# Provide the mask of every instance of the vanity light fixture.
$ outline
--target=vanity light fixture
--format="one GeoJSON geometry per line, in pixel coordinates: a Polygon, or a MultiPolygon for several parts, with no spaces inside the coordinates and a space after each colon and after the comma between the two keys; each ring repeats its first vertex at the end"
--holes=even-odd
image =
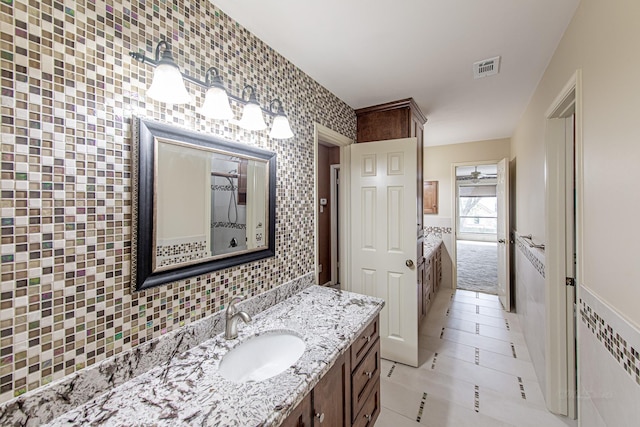
{"type": "Polygon", "coordinates": [[[287,139],[293,137],[293,133],[290,127],[288,119],[284,112],[281,101],[278,99],[274,99],[270,104],[270,111],[276,114],[274,118],[271,130],[269,136],[274,139],[287,139]],[[274,112],[274,106],[276,109],[274,112]]]}
{"type": "Polygon", "coordinates": [[[245,93],[248,93],[248,98],[244,107],[241,120],[237,124],[245,129],[258,131],[266,129],[267,127],[262,114],[262,110],[257,100],[255,93],[255,89],[251,85],[246,85],[243,90],[242,95],[242,99],[245,100],[245,93]]]}
{"type": "Polygon", "coordinates": [[[152,83],[147,92],[150,97],[161,102],[176,104],[183,104],[188,102],[192,99],[185,87],[181,72],[172,57],[170,45],[164,41],[160,41],[156,47],[155,54],[156,69],[154,71],[152,83]],[[162,49],[162,56],[160,59],[161,47],[162,49]]]}
{"type": "Polygon", "coordinates": [[[208,87],[203,104],[200,111],[205,117],[221,120],[230,120],[233,116],[228,95],[225,89],[218,71],[216,68],[212,67],[207,70],[205,77],[205,83],[208,87]]]}
{"type": "Polygon", "coordinates": [[[245,129],[260,131],[266,129],[267,125],[264,120],[263,112],[274,117],[269,137],[276,139],[286,139],[294,136],[280,100],[275,98],[270,104],[270,109],[263,109],[258,102],[255,89],[252,85],[245,85],[241,98],[228,93],[224,86],[220,73],[217,68],[211,67],[206,71],[204,82],[181,72],[172,57],[170,44],[163,40],[158,43],[155,52],[155,60],[147,57],[144,53],[130,52],[130,56],[137,61],[152,65],[155,69],[152,83],[147,92],[150,97],[161,102],[173,104],[182,104],[187,103],[192,99],[184,85],[185,80],[206,90],[204,102],[198,111],[206,117],[218,120],[230,120],[233,116],[230,104],[230,100],[244,105],[242,117],[237,124],[245,129]]]}

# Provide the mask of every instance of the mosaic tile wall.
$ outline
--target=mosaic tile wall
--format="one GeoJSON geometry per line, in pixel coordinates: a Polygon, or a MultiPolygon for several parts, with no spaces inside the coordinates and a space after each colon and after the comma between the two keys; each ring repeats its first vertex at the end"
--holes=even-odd
{"type": "MultiPolygon", "coordinates": [[[[1,174],[0,403],[222,309],[233,293],[258,294],[313,270],[313,183],[312,168],[314,120],[354,139],[356,126],[354,111],[207,1],[145,0],[133,3],[94,0],[70,1],[0,0],[1,136],[2,151],[1,174]],[[255,145],[278,152],[276,257],[134,294],[130,292],[131,228],[131,126],[133,114],[255,145]],[[150,56],[159,39],[170,39],[176,61],[186,73],[201,77],[209,66],[218,66],[229,91],[239,96],[244,83],[255,85],[263,106],[277,96],[283,103],[296,136],[286,141],[269,140],[266,132],[245,132],[233,124],[207,121],[195,111],[204,94],[197,88],[189,87],[196,102],[186,106],[167,106],[144,98],[152,76],[152,68],[133,61],[127,53],[143,49],[150,56]]],[[[239,117],[239,105],[232,106],[239,117]]]]}
{"type": "Polygon", "coordinates": [[[156,264],[159,268],[188,262],[208,257],[210,252],[207,246],[206,236],[201,236],[201,240],[193,241],[189,238],[185,239],[173,239],[173,244],[165,241],[161,241],[156,244],[156,252],[155,250],[156,264]],[[176,244],[175,240],[186,240],[176,244]]]}
{"type": "Polygon", "coordinates": [[[531,239],[526,238],[519,234],[520,233],[515,232],[516,242],[517,246],[523,254],[530,262],[539,274],[545,279],[545,274],[544,253],[539,250],[533,251],[532,247],[533,243],[531,239]]]}

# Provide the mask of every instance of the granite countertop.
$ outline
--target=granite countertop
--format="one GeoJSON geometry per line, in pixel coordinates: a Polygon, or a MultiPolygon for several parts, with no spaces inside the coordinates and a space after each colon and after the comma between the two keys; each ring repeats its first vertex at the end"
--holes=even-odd
{"type": "Polygon", "coordinates": [[[175,355],[167,362],[54,419],[48,426],[93,425],[116,426],[278,426],[331,367],[339,355],[345,352],[363,329],[382,309],[385,301],[373,297],[316,286],[312,286],[256,315],[250,324],[239,323],[239,337],[234,340],[225,340],[221,334],[183,353],[175,355]],[[296,363],[282,373],[264,381],[240,384],[228,381],[221,377],[217,370],[221,357],[246,338],[273,330],[293,331],[305,340],[306,347],[304,353],[296,363]]]}
{"type": "Polygon", "coordinates": [[[424,239],[424,251],[423,256],[428,259],[433,253],[443,242],[442,238],[430,235],[424,239]]]}

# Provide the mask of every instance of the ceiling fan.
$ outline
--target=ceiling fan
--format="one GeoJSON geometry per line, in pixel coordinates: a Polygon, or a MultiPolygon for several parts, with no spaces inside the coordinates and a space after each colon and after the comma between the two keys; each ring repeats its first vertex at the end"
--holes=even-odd
{"type": "Polygon", "coordinates": [[[476,166],[474,171],[470,173],[470,175],[472,179],[473,182],[478,182],[479,178],[481,174],[482,173],[478,171],[476,166]]]}
{"type": "Polygon", "coordinates": [[[479,172],[477,166],[474,166],[474,171],[472,171],[467,175],[462,175],[457,178],[465,180],[469,179],[470,180],[474,183],[478,183],[479,181],[483,179],[487,179],[496,178],[498,174],[482,173],[480,170],[479,172]]]}

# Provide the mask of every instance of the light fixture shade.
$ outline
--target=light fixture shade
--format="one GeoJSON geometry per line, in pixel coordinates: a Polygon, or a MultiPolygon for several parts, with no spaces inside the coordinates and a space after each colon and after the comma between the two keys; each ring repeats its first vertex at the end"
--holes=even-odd
{"type": "Polygon", "coordinates": [[[294,136],[287,118],[285,115],[278,115],[274,118],[269,136],[275,139],[286,139],[290,138],[294,136]]]}
{"type": "Polygon", "coordinates": [[[238,124],[243,128],[247,130],[258,131],[266,129],[267,125],[264,120],[261,108],[257,103],[249,102],[244,107],[242,117],[238,124]]]}
{"type": "Polygon", "coordinates": [[[206,117],[218,120],[228,120],[233,117],[233,113],[231,109],[228,96],[223,87],[213,86],[208,88],[205,95],[205,99],[201,108],[200,112],[206,117]]]}
{"type": "Polygon", "coordinates": [[[183,78],[178,67],[174,64],[168,63],[160,63],[154,70],[153,80],[151,85],[147,91],[148,96],[155,100],[166,103],[175,104],[182,104],[187,103],[192,99],[185,87],[183,78]]]}

